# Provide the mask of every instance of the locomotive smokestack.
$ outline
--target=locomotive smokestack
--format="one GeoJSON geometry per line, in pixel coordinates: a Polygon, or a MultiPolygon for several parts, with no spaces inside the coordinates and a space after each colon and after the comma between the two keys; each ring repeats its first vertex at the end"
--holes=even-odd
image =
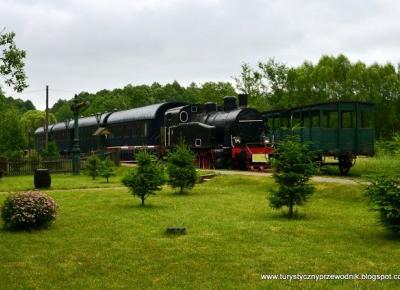
{"type": "Polygon", "coordinates": [[[244,108],[246,108],[248,105],[248,94],[240,94],[238,95],[239,107],[244,108]]]}
{"type": "Polygon", "coordinates": [[[228,111],[233,110],[237,108],[236,99],[235,97],[231,96],[225,96],[224,99],[224,111],[228,111]]]}

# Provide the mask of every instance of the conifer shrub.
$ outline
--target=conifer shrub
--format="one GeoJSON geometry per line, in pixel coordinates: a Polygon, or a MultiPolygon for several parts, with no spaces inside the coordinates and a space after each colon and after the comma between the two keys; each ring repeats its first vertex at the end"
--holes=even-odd
{"type": "Polygon", "coordinates": [[[379,218],[382,224],[389,230],[396,235],[400,235],[400,178],[393,176],[376,176],[369,178],[369,183],[366,187],[364,192],[368,198],[369,196],[371,209],[379,213],[379,218]]]}
{"type": "Polygon", "coordinates": [[[123,178],[122,183],[130,189],[133,196],[140,197],[142,206],[144,205],[145,201],[150,195],[154,195],[156,191],[161,190],[161,186],[165,183],[164,170],[161,164],[158,162],[156,157],[146,151],[141,151],[136,154],[137,167],[132,170],[123,178]]]}
{"type": "Polygon", "coordinates": [[[93,180],[95,180],[99,173],[100,160],[98,156],[96,155],[92,155],[87,159],[87,163],[86,170],[87,174],[92,177],[93,180]]]}
{"type": "Polygon", "coordinates": [[[115,172],[115,167],[114,163],[110,158],[106,158],[106,159],[100,162],[99,170],[98,171],[100,176],[106,179],[106,182],[109,183],[109,178],[116,175],[115,172]]]}
{"type": "Polygon", "coordinates": [[[271,207],[277,209],[284,207],[288,207],[288,217],[293,218],[293,211],[295,206],[304,204],[312,193],[314,192],[314,187],[308,183],[310,178],[315,172],[316,168],[314,160],[314,155],[307,145],[296,141],[294,136],[281,141],[276,148],[272,163],[274,170],[273,177],[278,185],[278,190],[271,190],[269,200],[271,207]]]}
{"type": "Polygon", "coordinates": [[[16,230],[26,230],[37,229],[50,226],[57,216],[58,206],[54,200],[49,196],[39,191],[29,191],[11,195],[7,197],[1,209],[1,216],[4,222],[5,229],[16,230]]]}
{"type": "Polygon", "coordinates": [[[196,182],[197,177],[194,162],[195,157],[193,153],[185,144],[181,143],[172,151],[168,155],[168,164],[167,168],[168,176],[169,177],[168,182],[172,188],[179,188],[181,193],[183,193],[184,189],[188,189],[193,188],[196,182]]]}

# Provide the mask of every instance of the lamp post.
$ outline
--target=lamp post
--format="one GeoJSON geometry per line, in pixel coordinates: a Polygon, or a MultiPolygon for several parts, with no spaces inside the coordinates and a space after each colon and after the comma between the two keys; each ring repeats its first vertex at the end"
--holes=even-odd
{"type": "Polygon", "coordinates": [[[79,114],[82,110],[88,106],[88,102],[80,100],[77,95],[75,95],[71,105],[71,109],[73,113],[74,117],[74,135],[72,152],[73,156],[72,161],[72,171],[73,175],[79,175],[80,167],[80,158],[79,137],[79,114]]]}
{"type": "Polygon", "coordinates": [[[65,128],[68,129],[69,129],[69,124],[71,120],[70,118],[66,118],[64,121],[65,128]]]}
{"type": "MultiPolygon", "coordinates": [[[[104,143],[104,135],[100,132],[98,132],[98,145],[99,155],[101,159],[104,159],[105,155],[104,148],[105,141],[104,143]]],[[[97,124],[99,130],[100,126],[101,118],[103,113],[99,112],[98,112],[94,114],[94,116],[96,119],[97,124]]]]}

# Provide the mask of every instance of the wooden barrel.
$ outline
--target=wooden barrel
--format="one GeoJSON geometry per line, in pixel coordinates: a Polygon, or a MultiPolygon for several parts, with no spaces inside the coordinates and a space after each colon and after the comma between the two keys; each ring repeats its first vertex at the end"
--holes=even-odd
{"type": "Polygon", "coordinates": [[[46,188],[50,188],[51,184],[51,178],[50,173],[48,169],[37,169],[35,170],[34,179],[34,185],[36,189],[46,188]]]}

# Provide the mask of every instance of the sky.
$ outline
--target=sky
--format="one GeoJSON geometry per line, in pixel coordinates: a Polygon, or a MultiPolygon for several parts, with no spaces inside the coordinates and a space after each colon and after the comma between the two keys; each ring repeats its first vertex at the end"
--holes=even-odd
{"type": "Polygon", "coordinates": [[[231,77],[240,74],[241,63],[253,64],[273,57],[278,61],[292,66],[301,64],[304,60],[317,61],[321,55],[336,55],[343,53],[353,61],[361,60],[369,64],[375,62],[383,63],[390,62],[396,64],[400,62],[400,1],[392,0],[323,0],[246,0],[87,0],[0,0],[0,28],[15,32],[17,46],[27,51],[26,66],[29,87],[20,95],[1,84],[8,95],[26,100],[31,100],[38,109],[45,109],[45,85],[50,86],[50,106],[60,98],[68,99],[82,91],[95,92],[100,90],[122,87],[128,84],[150,84],[156,81],[164,84],[175,80],[184,85],[194,82],[201,83],[208,81],[233,81],[231,77]]]}

